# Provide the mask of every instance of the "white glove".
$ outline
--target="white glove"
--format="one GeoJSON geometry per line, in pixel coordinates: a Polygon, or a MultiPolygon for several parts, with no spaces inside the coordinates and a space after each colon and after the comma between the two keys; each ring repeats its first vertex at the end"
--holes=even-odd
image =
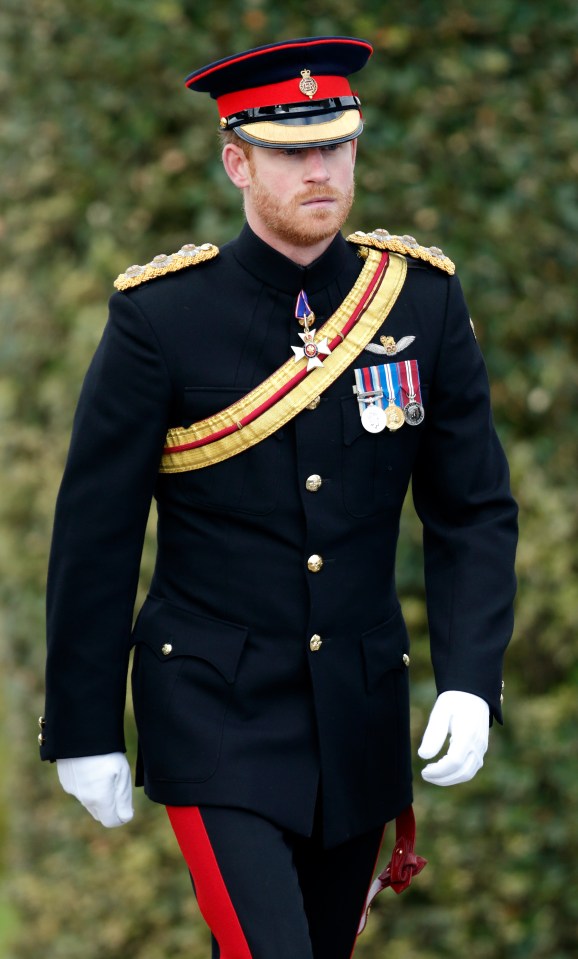
{"type": "Polygon", "coordinates": [[[444,787],[472,779],[483,764],[483,758],[488,747],[489,729],[489,708],[487,703],[478,696],[463,691],[446,691],[439,696],[432,710],[418,753],[421,759],[431,759],[440,752],[449,733],[450,741],[447,754],[437,762],[427,765],[422,771],[422,779],[444,787]]]}
{"type": "Polygon", "coordinates": [[[110,754],[57,760],[57,769],[60,782],[66,792],[76,797],[94,818],[106,827],[118,827],[131,820],[133,816],[131,773],[127,759],[123,753],[116,752],[110,754]]]}

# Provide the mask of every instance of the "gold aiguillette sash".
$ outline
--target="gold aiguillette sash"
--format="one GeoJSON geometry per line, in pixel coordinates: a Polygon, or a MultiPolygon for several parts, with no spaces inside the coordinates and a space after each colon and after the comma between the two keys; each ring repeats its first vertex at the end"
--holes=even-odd
{"type": "Polygon", "coordinates": [[[298,414],[329,386],[357,357],[384,322],[402,289],[407,269],[406,259],[396,254],[362,247],[365,264],[355,284],[338,309],[317,332],[315,340],[320,341],[327,337],[330,353],[320,366],[307,372],[307,357],[295,362],[293,357],[243,398],[221,411],[186,428],[178,427],[169,430],[159,469],[161,473],[175,473],[198,469],[220,462],[247,449],[271,435],[298,414]]]}

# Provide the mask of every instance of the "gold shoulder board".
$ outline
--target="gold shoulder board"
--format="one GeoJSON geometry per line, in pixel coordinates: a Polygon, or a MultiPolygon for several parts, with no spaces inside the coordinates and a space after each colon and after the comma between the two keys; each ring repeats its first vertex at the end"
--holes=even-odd
{"type": "Polygon", "coordinates": [[[176,253],[168,255],[164,254],[157,255],[147,265],[131,265],[125,272],[120,274],[114,283],[116,289],[122,291],[139,285],[144,282],[209,260],[217,256],[220,248],[212,244],[206,243],[199,246],[192,244],[185,244],[176,253]]]}
{"type": "Polygon", "coordinates": [[[455,273],[455,264],[437,247],[427,247],[420,245],[414,237],[407,235],[400,236],[390,234],[387,230],[378,228],[368,234],[362,231],[357,231],[346,238],[348,242],[406,255],[423,260],[451,275],[455,273]]]}

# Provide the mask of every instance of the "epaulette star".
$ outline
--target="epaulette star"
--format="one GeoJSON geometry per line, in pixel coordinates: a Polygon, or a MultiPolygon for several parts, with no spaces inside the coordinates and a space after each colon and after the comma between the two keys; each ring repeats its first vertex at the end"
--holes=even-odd
{"type": "Polygon", "coordinates": [[[390,234],[387,230],[378,228],[368,234],[362,231],[357,231],[347,237],[348,242],[410,256],[427,262],[451,275],[455,274],[456,266],[438,247],[427,247],[420,245],[414,237],[407,235],[400,236],[390,234]]]}
{"type": "Polygon", "coordinates": [[[114,284],[115,289],[122,291],[139,285],[144,282],[209,260],[217,256],[220,248],[212,244],[206,243],[199,246],[192,244],[185,244],[176,253],[168,255],[164,254],[157,255],[146,265],[135,265],[128,267],[126,271],[118,276],[114,284]]]}

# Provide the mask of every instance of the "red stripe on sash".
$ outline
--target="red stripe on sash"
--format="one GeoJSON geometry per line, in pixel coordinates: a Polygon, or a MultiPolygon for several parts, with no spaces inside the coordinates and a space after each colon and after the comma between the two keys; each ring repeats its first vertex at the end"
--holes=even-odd
{"type": "Polygon", "coordinates": [[[221,959],[252,959],[250,950],[221,873],[203,821],[199,808],[195,806],[173,807],[167,806],[167,811],[178,842],[193,879],[197,899],[201,912],[219,944],[221,959]]]}

